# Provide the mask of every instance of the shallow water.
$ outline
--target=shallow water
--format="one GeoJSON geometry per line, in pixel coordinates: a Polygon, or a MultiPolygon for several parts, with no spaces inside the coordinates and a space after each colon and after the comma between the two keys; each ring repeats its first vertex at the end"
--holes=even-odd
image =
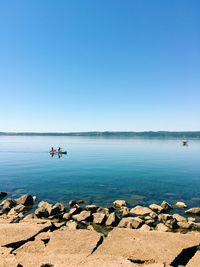
{"type": "Polygon", "coordinates": [[[190,140],[189,146],[182,146],[181,140],[153,139],[110,138],[80,137],[42,137],[38,136],[30,137],[10,137],[0,136],[0,190],[8,191],[14,196],[19,196],[25,193],[36,195],[41,199],[53,202],[59,201],[65,204],[71,199],[86,199],[90,203],[94,203],[100,205],[111,205],[114,200],[119,199],[125,199],[130,205],[141,204],[160,203],[163,199],[173,204],[177,201],[183,201],[187,203],[189,207],[200,205],[200,140],[190,140]],[[51,157],[48,151],[51,146],[57,147],[60,146],[67,150],[68,154],[58,158],[57,156],[51,157]]]}

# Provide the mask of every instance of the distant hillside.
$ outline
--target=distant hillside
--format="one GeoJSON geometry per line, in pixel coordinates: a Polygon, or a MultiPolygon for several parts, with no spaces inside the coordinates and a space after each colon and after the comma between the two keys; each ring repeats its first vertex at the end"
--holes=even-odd
{"type": "Polygon", "coordinates": [[[200,139],[200,131],[191,131],[179,132],[159,131],[155,132],[151,131],[141,132],[118,132],[107,131],[103,132],[79,132],[59,133],[39,133],[29,132],[0,132],[0,136],[84,136],[105,137],[128,137],[155,138],[185,138],[196,139],[200,139]]]}

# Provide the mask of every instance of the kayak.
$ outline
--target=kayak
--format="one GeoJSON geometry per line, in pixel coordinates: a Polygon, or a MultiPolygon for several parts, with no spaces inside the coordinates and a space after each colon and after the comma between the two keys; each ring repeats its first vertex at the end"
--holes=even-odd
{"type": "Polygon", "coordinates": [[[59,151],[61,152],[55,151],[51,152],[51,151],[48,153],[53,154],[67,154],[67,151],[59,151]]]}

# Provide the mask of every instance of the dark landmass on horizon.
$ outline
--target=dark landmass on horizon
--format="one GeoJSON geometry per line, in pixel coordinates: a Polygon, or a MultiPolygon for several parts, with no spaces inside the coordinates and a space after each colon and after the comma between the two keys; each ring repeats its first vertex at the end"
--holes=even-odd
{"type": "Polygon", "coordinates": [[[179,131],[175,132],[169,131],[151,131],[137,132],[129,131],[125,132],[121,131],[105,131],[101,132],[99,131],[95,131],[93,132],[68,132],[64,133],[54,132],[48,132],[44,133],[38,132],[0,132],[0,136],[80,136],[101,137],[131,137],[152,138],[189,138],[200,139],[200,131],[179,131]]]}

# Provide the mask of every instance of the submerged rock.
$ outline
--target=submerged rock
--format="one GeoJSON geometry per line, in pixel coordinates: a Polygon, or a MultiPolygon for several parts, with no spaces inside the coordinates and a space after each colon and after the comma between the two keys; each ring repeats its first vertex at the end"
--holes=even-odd
{"type": "Polygon", "coordinates": [[[152,210],[146,207],[143,207],[138,205],[138,206],[135,207],[130,210],[130,213],[136,215],[146,215],[151,213],[152,211],[152,210]]]}
{"type": "Polygon", "coordinates": [[[115,212],[114,212],[110,214],[107,219],[105,224],[108,226],[117,226],[119,222],[119,218],[116,214],[115,212]]]}
{"type": "Polygon", "coordinates": [[[173,208],[168,202],[164,201],[161,203],[161,206],[164,210],[166,212],[171,212],[169,211],[173,210],[173,208]]]}
{"type": "Polygon", "coordinates": [[[122,207],[123,206],[127,206],[127,204],[125,200],[117,200],[113,202],[113,205],[118,208],[122,207]]]}
{"type": "Polygon", "coordinates": [[[183,202],[177,202],[176,205],[176,207],[181,208],[187,208],[187,205],[183,202]]]}
{"type": "Polygon", "coordinates": [[[185,213],[190,214],[192,214],[200,216],[200,207],[196,207],[189,209],[185,211],[185,213]]]}

